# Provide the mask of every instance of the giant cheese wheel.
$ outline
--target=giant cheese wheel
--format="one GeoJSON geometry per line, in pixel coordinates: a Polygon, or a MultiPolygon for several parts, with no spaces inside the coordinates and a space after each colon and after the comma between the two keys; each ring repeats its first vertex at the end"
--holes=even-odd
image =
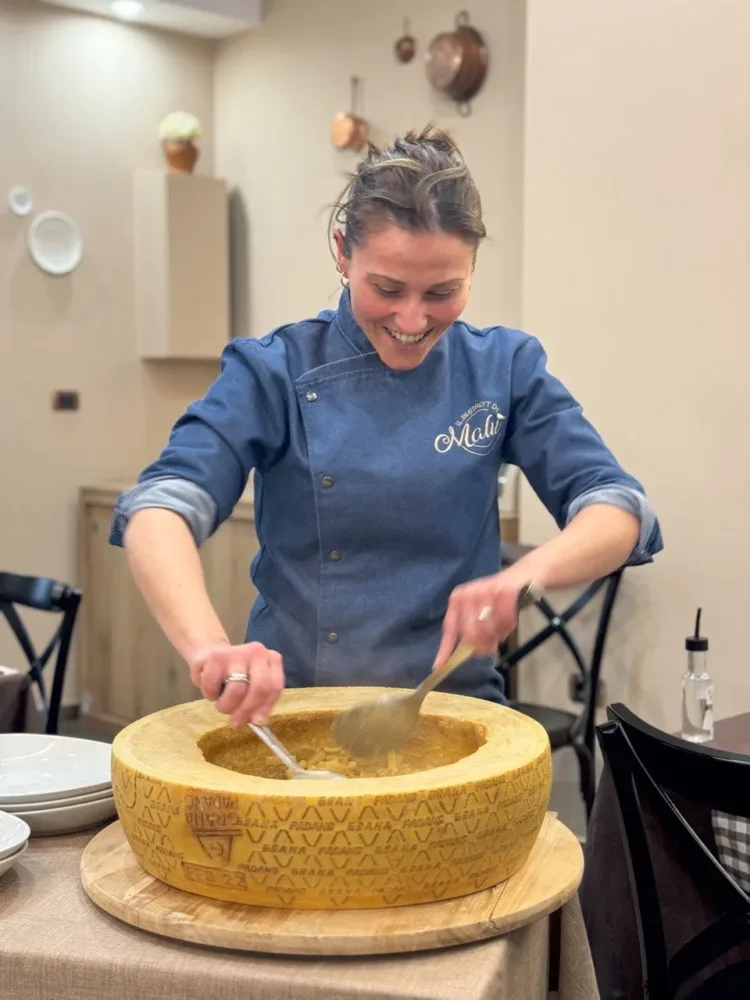
{"type": "MultiPolygon", "coordinates": [[[[551,756],[548,736],[539,724],[514,710],[473,698],[434,692],[427,696],[416,732],[395,758],[396,768],[413,772],[325,781],[288,780],[280,763],[249,729],[233,730],[211,702],[199,701],[176,706],[138,720],[117,734],[112,747],[113,791],[118,814],[131,847],[145,871],[174,887],[208,897],[267,907],[306,909],[379,908],[449,899],[483,890],[507,879],[523,865],[538,835],[548,803],[551,783],[551,756]]],[[[284,691],[269,725],[296,757],[315,767],[339,766],[329,728],[337,713],[385,689],[361,688],[315,688],[284,691]]],[[[369,775],[382,773],[395,763],[393,758],[352,763],[369,775]]]]}

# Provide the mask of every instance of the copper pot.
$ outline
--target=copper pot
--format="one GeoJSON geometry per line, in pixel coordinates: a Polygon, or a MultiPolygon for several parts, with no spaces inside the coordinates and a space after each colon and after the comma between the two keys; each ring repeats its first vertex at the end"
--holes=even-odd
{"type": "Polygon", "coordinates": [[[454,31],[440,33],[431,41],[427,55],[427,73],[430,83],[437,89],[458,103],[464,113],[468,113],[468,103],[480,89],[485,80],[488,66],[488,51],[482,35],[469,24],[469,14],[464,11],[457,14],[454,31]]]}
{"type": "Polygon", "coordinates": [[[333,119],[330,128],[330,135],[333,146],[340,150],[348,150],[361,151],[367,143],[368,129],[367,122],[356,112],[359,81],[357,77],[351,77],[351,112],[339,112],[333,119]]]}

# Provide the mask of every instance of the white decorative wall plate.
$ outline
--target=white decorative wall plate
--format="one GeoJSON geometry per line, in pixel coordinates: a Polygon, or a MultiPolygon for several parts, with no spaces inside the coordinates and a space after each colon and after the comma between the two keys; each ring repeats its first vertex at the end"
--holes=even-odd
{"type": "Polygon", "coordinates": [[[31,225],[28,236],[29,249],[33,260],[45,272],[55,275],[65,275],[74,270],[81,261],[83,249],[83,241],[79,230],[74,221],[68,216],[58,211],[49,211],[38,216],[31,225]]]}

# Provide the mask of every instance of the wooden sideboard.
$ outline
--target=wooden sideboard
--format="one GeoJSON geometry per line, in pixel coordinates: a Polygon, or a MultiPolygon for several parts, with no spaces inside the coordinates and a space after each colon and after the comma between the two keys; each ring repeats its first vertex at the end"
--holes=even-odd
{"type": "MultiPolygon", "coordinates": [[[[79,495],[79,580],[84,594],[77,629],[78,685],[81,717],[107,727],[118,728],[151,713],[201,696],[191,682],[184,662],[161,632],[132,580],[125,552],[110,545],[108,539],[116,499],[123,486],[117,484],[82,488],[79,495]]],[[[255,529],[252,495],[246,493],[229,518],[200,550],[209,595],[232,642],[243,642],[249,613],[257,592],[250,579],[250,564],[259,547],[255,529]]],[[[509,541],[518,541],[519,521],[517,513],[501,511],[503,537],[509,541]]]]}

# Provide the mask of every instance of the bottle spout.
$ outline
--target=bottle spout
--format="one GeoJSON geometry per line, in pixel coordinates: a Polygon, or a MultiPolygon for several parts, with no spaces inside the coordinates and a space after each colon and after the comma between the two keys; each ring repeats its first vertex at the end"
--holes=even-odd
{"type": "Polygon", "coordinates": [[[697,609],[694,634],[686,638],[685,645],[686,650],[690,652],[706,652],[709,647],[708,639],[700,635],[700,627],[702,612],[702,607],[697,609]]]}

